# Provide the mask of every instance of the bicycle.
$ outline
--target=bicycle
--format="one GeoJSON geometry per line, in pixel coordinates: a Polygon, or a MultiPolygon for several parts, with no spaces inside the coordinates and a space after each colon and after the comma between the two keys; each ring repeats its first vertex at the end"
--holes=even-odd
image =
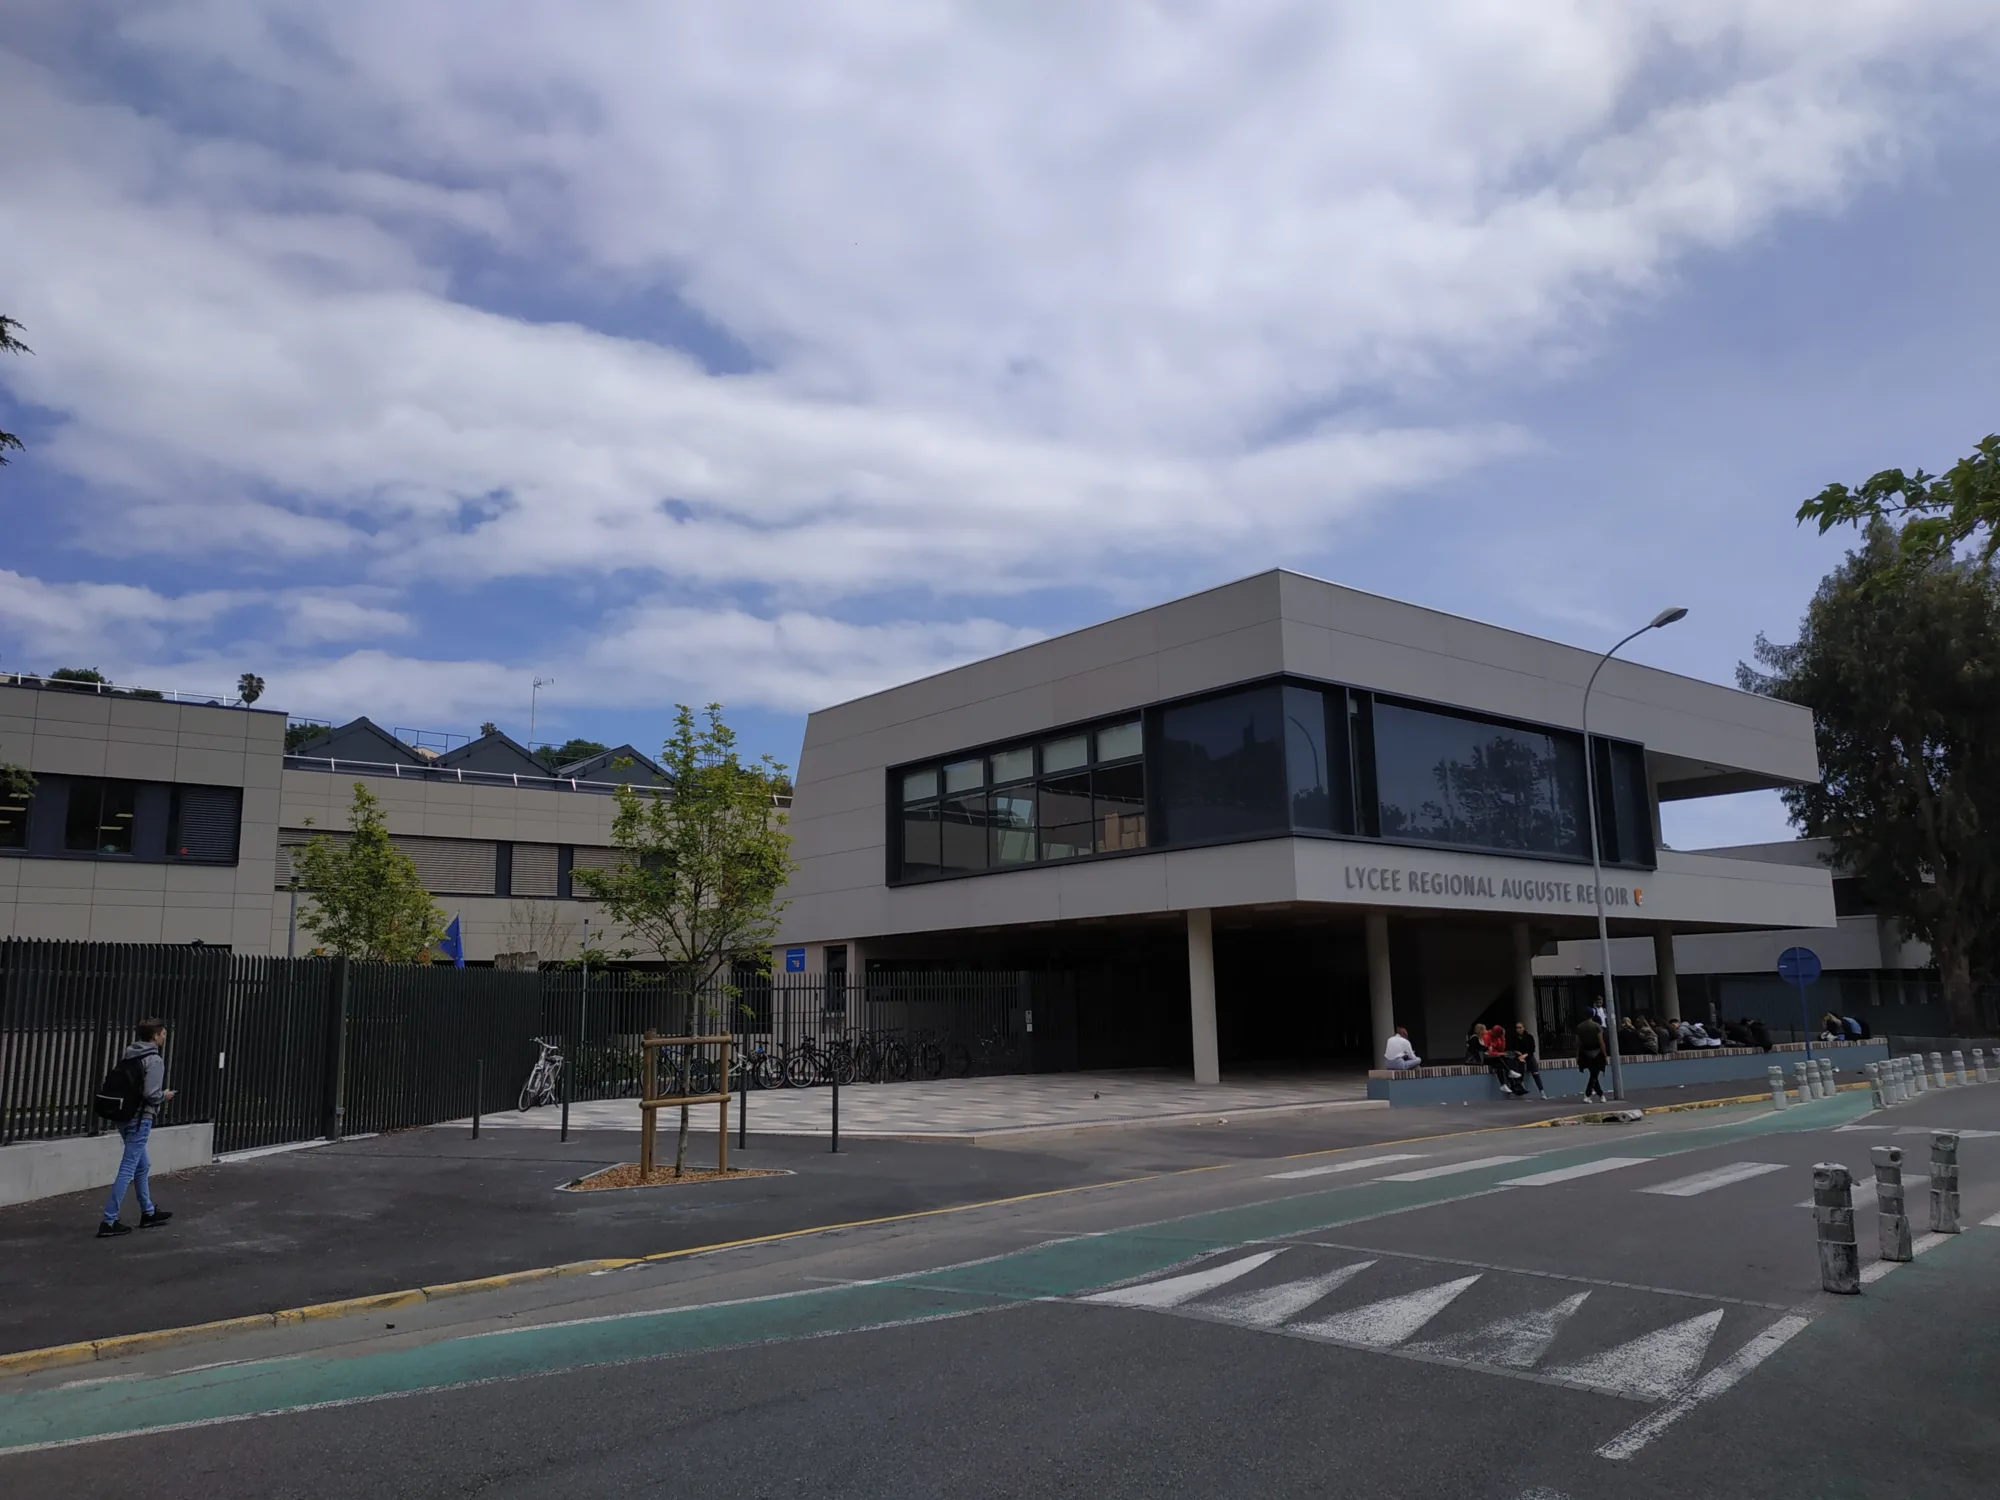
{"type": "Polygon", "coordinates": [[[540,1052],[520,1093],[517,1109],[524,1111],[536,1106],[555,1103],[558,1096],[558,1084],[564,1064],[564,1059],[555,1043],[543,1038],[534,1038],[540,1052]]]}

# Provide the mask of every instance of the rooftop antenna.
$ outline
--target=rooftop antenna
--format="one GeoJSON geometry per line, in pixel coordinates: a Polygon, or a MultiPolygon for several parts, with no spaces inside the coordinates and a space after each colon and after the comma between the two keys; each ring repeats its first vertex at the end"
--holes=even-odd
{"type": "Polygon", "coordinates": [[[531,707],[528,744],[531,753],[535,744],[534,731],[538,691],[542,686],[553,685],[555,679],[545,679],[538,676],[533,679],[531,691],[531,707]]]}

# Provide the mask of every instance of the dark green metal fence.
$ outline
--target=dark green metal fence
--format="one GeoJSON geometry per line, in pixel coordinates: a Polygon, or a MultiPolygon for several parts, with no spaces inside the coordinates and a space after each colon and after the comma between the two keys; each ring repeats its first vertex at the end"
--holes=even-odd
{"type": "Polygon", "coordinates": [[[673,974],[552,969],[532,972],[231,955],[221,948],[0,940],[0,1143],[97,1133],[107,1127],[90,1112],[95,1089],[144,1017],[158,1016],[169,1026],[169,1083],[178,1093],[162,1123],[213,1122],[217,1153],[431,1124],[514,1107],[544,1036],[559,1045],[567,1061],[565,1087],[574,1101],[638,1096],[643,1035],[726,1031],[740,1038],[731,1087],[801,1087],[1077,1067],[1076,1001],[1069,975],[1026,972],[890,973],[850,982],[843,976],[737,974],[700,988],[673,974]]]}

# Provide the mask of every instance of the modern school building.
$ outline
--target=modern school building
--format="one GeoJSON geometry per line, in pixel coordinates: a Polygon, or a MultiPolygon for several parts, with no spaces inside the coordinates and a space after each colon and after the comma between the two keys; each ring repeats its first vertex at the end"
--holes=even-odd
{"type": "Polygon", "coordinates": [[[1277,569],[811,714],[791,808],[797,863],[779,940],[785,965],[826,973],[831,996],[901,970],[1036,971],[1049,977],[1014,1015],[1036,1069],[1176,1066],[1207,1082],[1233,1067],[1373,1060],[1400,1023],[1424,1055],[1450,1060],[1475,1017],[1528,1019],[1547,1035],[1568,1029],[1574,989],[1536,988],[1535,959],[1595,931],[1585,761],[1598,777],[1605,899],[1614,936],[1651,940],[1647,1007],[1678,1015],[1673,935],[1833,927],[1833,881],[1824,867],[1669,850],[1659,836],[1661,802],[1809,782],[1819,777],[1810,714],[1796,706],[1616,659],[1599,674],[1583,734],[1584,691],[1598,654],[1277,569]]]}

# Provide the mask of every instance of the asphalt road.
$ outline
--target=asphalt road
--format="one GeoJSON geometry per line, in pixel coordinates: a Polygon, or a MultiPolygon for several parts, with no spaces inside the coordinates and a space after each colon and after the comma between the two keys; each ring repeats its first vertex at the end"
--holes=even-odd
{"type": "MultiPolygon", "coordinates": [[[[550,1131],[489,1129],[475,1142],[463,1128],[416,1130],[196,1169],[159,1179],[155,1198],[176,1217],[162,1229],[102,1243],[92,1240],[103,1196],[100,1189],[0,1210],[0,1353],[194,1323],[586,1259],[648,1255],[838,1223],[923,1212],[1079,1185],[1382,1140],[1502,1126],[1574,1109],[1511,1101],[1473,1108],[1380,1110],[1237,1118],[1226,1123],[1018,1138],[1006,1146],[849,1140],[837,1156],[813,1138],[754,1135],[734,1164],[781,1168],[790,1174],[706,1187],[597,1194],[560,1193],[562,1183],[637,1155],[635,1133],[578,1132],[565,1144],[550,1131]]],[[[714,1135],[697,1132],[689,1160],[714,1162],[714,1135]]]]}
{"type": "Polygon", "coordinates": [[[113,1471],[162,1496],[637,1494],[905,1496],[1383,1495],[1549,1497],[1991,1495],[2000,1454],[2000,1353],[1991,1333],[1999,1296],[2000,1192],[2000,1087],[1947,1093],[1880,1115],[1852,1095],[1779,1114],[1742,1110],[1670,1117],[1638,1128],[1467,1136],[1217,1167],[927,1221],[753,1247],[574,1284],[421,1307],[394,1329],[342,1320],[0,1383],[0,1488],[54,1498],[98,1493],[113,1471]],[[1865,1162],[1870,1144],[1902,1144],[1919,1207],[1927,1129],[1976,1129],[1963,1143],[1966,1227],[1850,1298],[1819,1292],[1807,1197],[1813,1161],[1865,1162]]]}

